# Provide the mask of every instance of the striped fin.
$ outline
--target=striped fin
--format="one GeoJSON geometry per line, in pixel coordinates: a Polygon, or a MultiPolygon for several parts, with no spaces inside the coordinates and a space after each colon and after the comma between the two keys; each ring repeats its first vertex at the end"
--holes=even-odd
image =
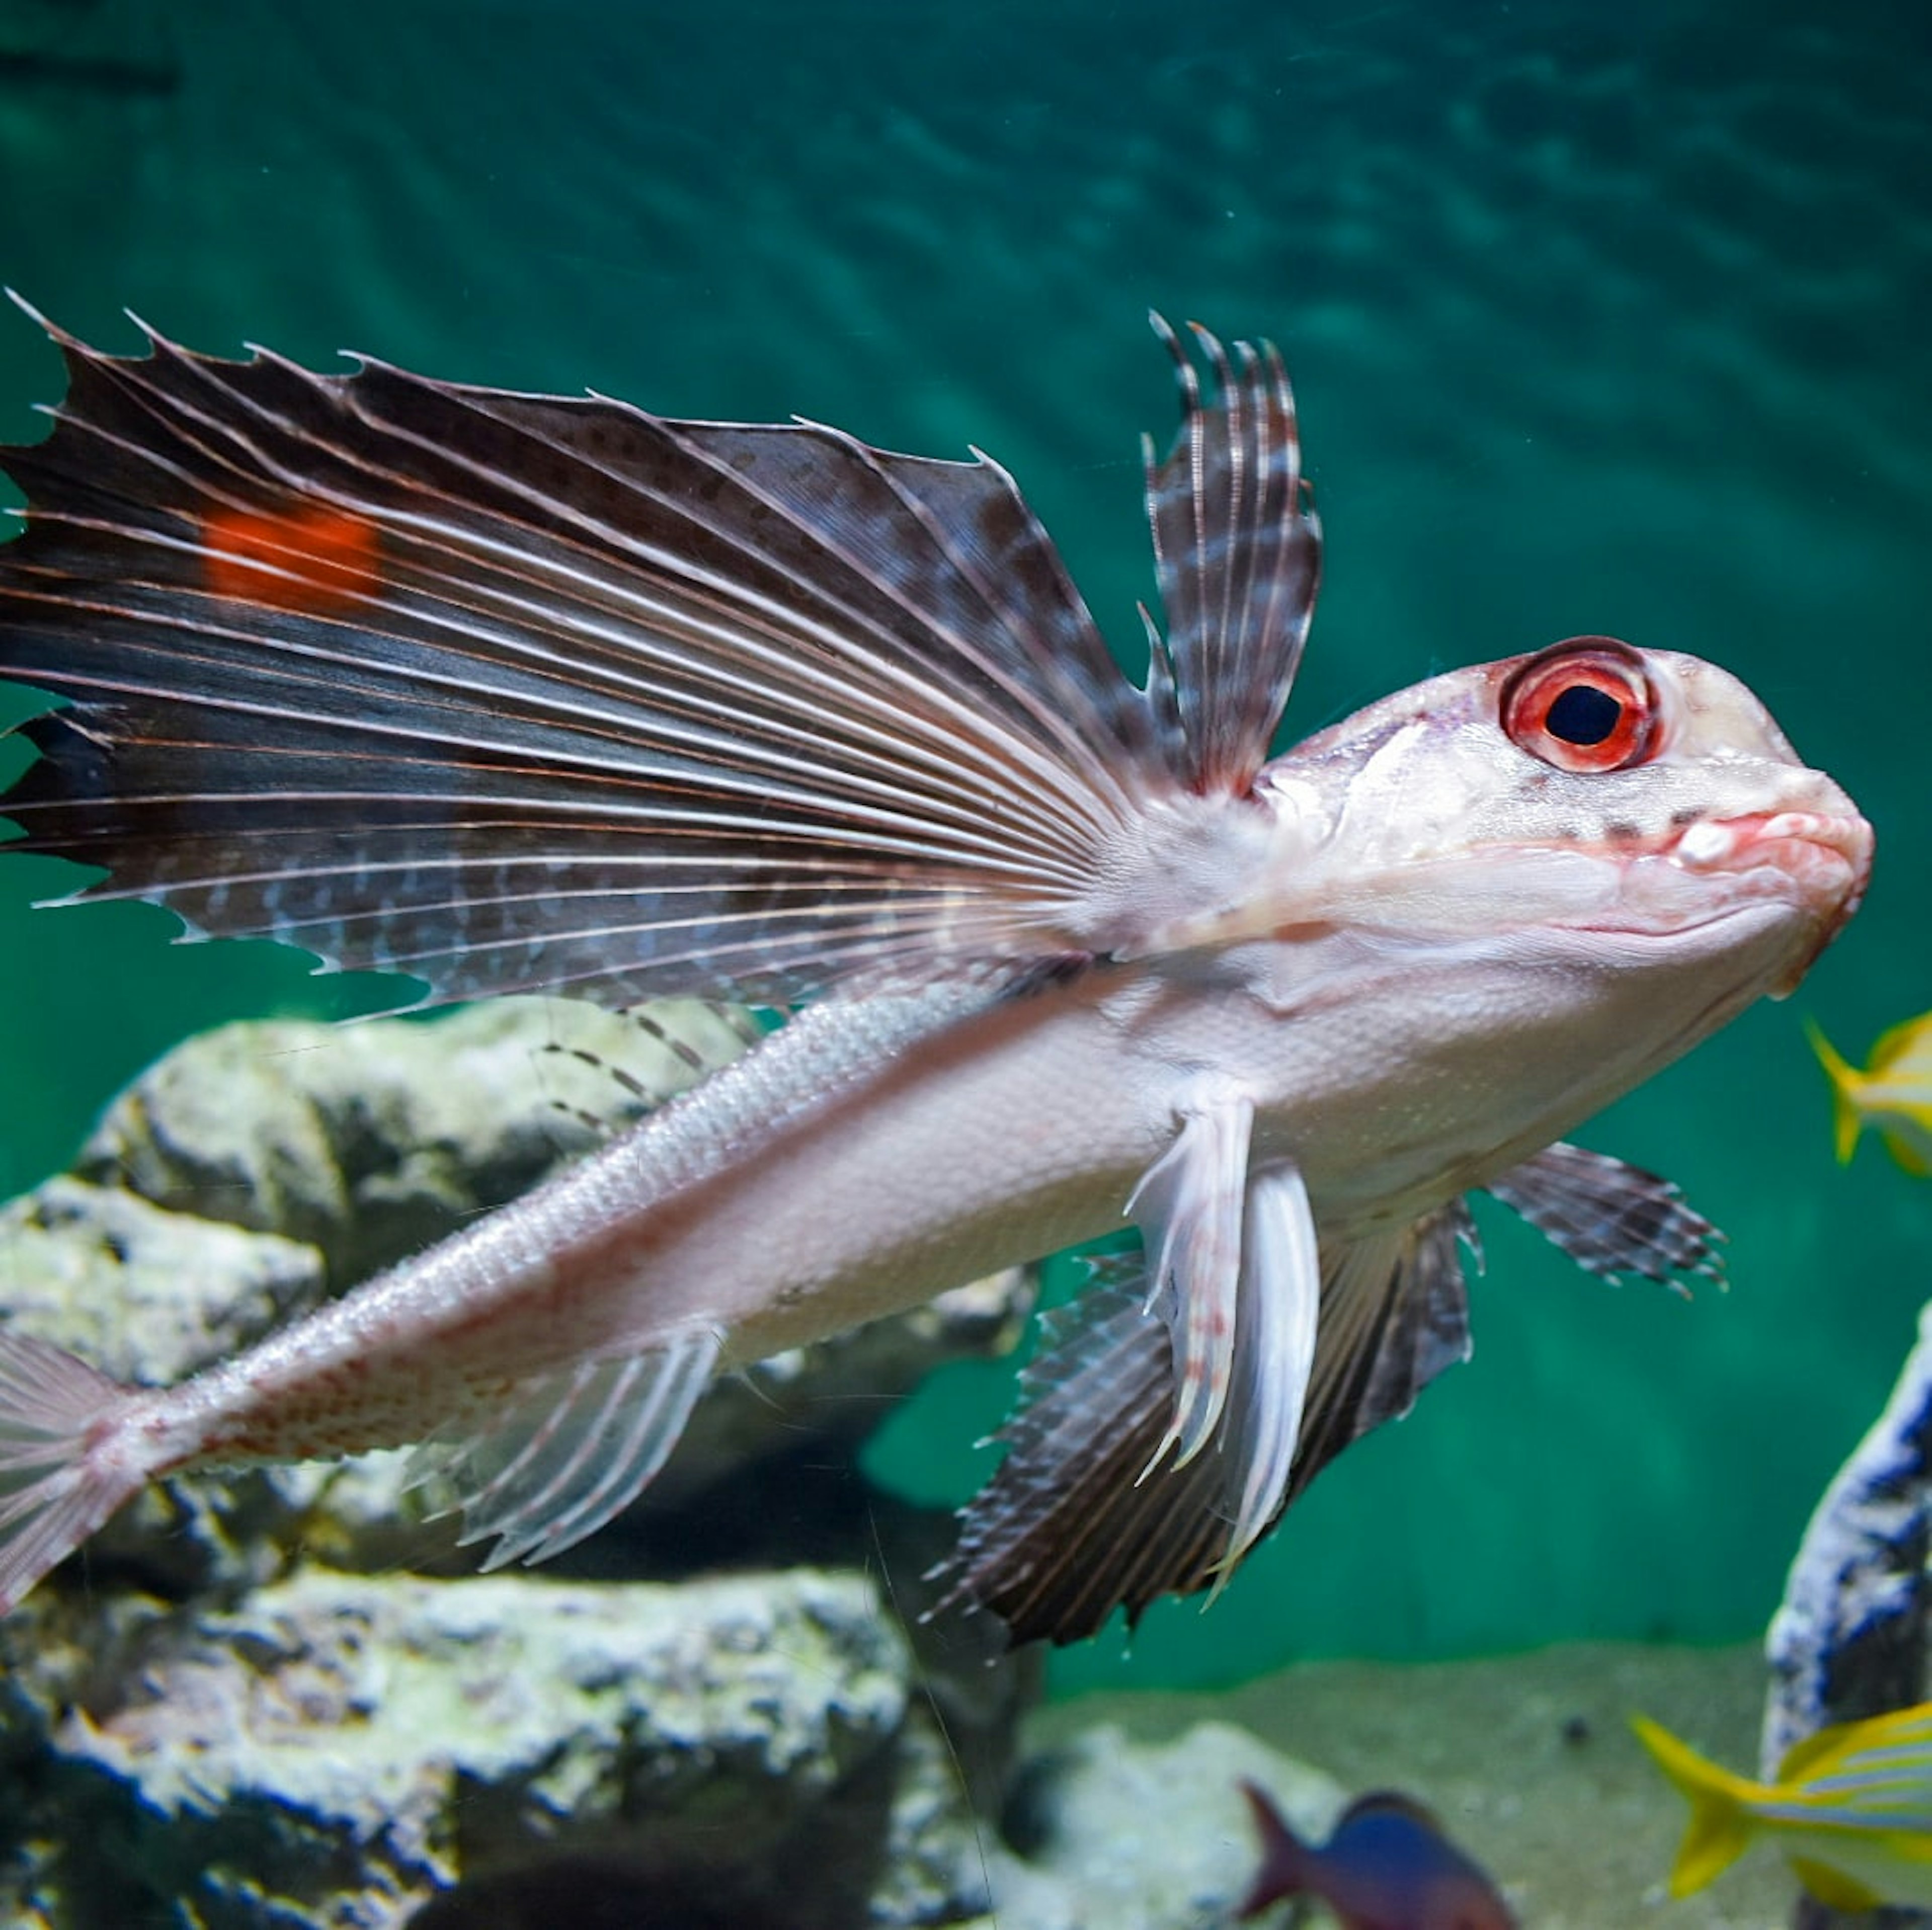
{"type": "MultiPolygon", "coordinates": [[[[1190,618],[1175,633],[1179,695],[1163,683],[1151,706],[1118,672],[1047,536],[1000,468],[885,454],[827,428],[668,421],[609,400],[532,398],[434,381],[370,362],[346,377],[316,377],[263,351],[240,363],[190,353],[151,334],[146,357],[110,357],[50,329],[68,360],[70,389],[48,440],[5,457],[31,505],[26,534],[0,552],[0,673],[72,701],[25,727],[40,756],[4,800],[26,848],[104,866],[111,876],[80,896],[144,896],[170,905],[196,934],[280,938],[336,963],[408,973],[442,998],[566,987],[610,1003],[687,991],[790,1003],[854,977],[875,983],[1086,956],[1184,924],[1190,898],[1219,906],[1228,881],[1202,875],[1198,820],[1148,807],[1199,788],[1198,760],[1176,772],[1167,719],[1232,718],[1253,707],[1225,686],[1281,662],[1199,644],[1190,618]],[[1185,866],[1160,845],[1191,837],[1185,866]]],[[[1250,550],[1273,557],[1257,505],[1280,505],[1280,414],[1265,362],[1247,356],[1215,409],[1190,402],[1188,435],[1202,450],[1201,549],[1177,602],[1192,609],[1214,569],[1258,581],[1250,550]]],[[[1281,626],[1246,590],[1265,636],[1281,626]]]]}
{"type": "Polygon", "coordinates": [[[1111,775],[1153,756],[1143,707],[1114,668],[1042,531],[997,468],[887,456],[825,429],[668,422],[604,400],[552,401],[455,387],[370,363],[349,377],[316,377],[268,355],[228,364],[154,339],[146,359],[112,359],[62,336],[71,386],[50,440],[8,458],[32,504],[28,531],[0,563],[0,669],[76,701],[28,728],[41,755],[8,803],[33,848],[105,864],[116,876],[94,895],[158,897],[202,931],[285,938],[338,962],[410,971],[446,996],[571,984],[606,998],[722,987],[790,998],[862,965],[1056,953],[1100,856],[1120,844],[1138,801],[1111,775]]]}
{"type": "Polygon", "coordinates": [[[946,1583],[936,1610],[970,1604],[998,1616],[1013,1641],[1073,1642],[1096,1632],[1118,1606],[1132,1624],[1160,1596],[1216,1590],[1292,1499],[1343,1446],[1409,1407],[1423,1385],[1468,1349],[1458,1243],[1467,1218],[1459,1202],[1396,1235],[1324,1256],[1321,1310],[1288,1469],[1277,1471],[1262,1443],[1281,1438],[1285,1391],[1259,1389],[1245,1378],[1274,1370],[1294,1380],[1294,1323],[1249,1322],[1257,1338],[1207,1448],[1184,1465],[1148,1469],[1170,1424],[1177,1388],[1173,1345],[1167,1325],[1145,1310],[1143,1262],[1124,1257],[1102,1263],[1096,1283],[1045,1328],[1041,1351],[1022,1376],[1023,1406],[998,1436],[1006,1458],[965,1511],[956,1554],[936,1572],[946,1583]]]}
{"type": "Polygon", "coordinates": [[[1542,1150],[1490,1184],[1486,1190],[1533,1225],[1586,1269],[1612,1280],[1630,1272],[1683,1289],[1676,1276],[1690,1274],[1723,1284],[1722,1232],[1688,1204],[1675,1184],[1627,1163],[1558,1142],[1542,1150]]]}
{"type": "Polygon", "coordinates": [[[483,1430],[437,1436],[416,1451],[410,1477],[454,1490],[451,1504],[464,1512],[464,1544],[496,1538],[483,1565],[488,1571],[518,1561],[539,1563],[589,1536],[634,1501],[670,1455],[708,1382],[722,1347],[718,1334],[704,1331],[682,1335],[661,1350],[616,1359],[590,1361],[541,1378],[513,1393],[509,1405],[483,1430]]]}
{"type": "Polygon", "coordinates": [[[1321,1319],[1289,1499],[1300,1493],[1329,1461],[1373,1428],[1408,1414],[1423,1389],[1446,1368],[1467,1358],[1472,1351],[1461,1251],[1474,1248],[1474,1230],[1466,1206],[1460,1199],[1402,1230],[1325,1253],[1321,1319]]]}
{"type": "Polygon", "coordinates": [[[1170,761],[1189,788],[1208,794],[1245,793],[1266,757],[1298,668],[1318,587],[1322,532],[1304,475],[1293,395],[1274,345],[1237,343],[1231,352],[1198,324],[1190,331],[1206,357],[1218,392],[1212,405],[1204,402],[1199,374],[1178,336],[1158,315],[1150,320],[1174,359],[1184,416],[1179,434],[1166,458],[1156,462],[1150,440],[1144,443],[1148,508],[1167,634],[1155,638],[1150,692],[1168,724],[1170,761]]]}
{"type": "Polygon", "coordinates": [[[964,1604],[998,1616],[1015,1644],[1043,1639],[1064,1644],[1094,1634],[1121,1605],[1132,1625],[1161,1594],[1208,1586],[1220,1547],[1212,1506],[1216,1485],[1211,1457],[1144,1475],[1174,1407],[1174,1379],[1167,1328],[1144,1310],[1142,1262],[1124,1256],[1107,1263],[1076,1304],[1045,1316],[1040,1350],[1022,1375],[1022,1406],[995,1438],[1007,1451],[993,1478],[963,1512],[956,1550],[933,1574],[946,1585],[931,1613],[964,1604]]]}

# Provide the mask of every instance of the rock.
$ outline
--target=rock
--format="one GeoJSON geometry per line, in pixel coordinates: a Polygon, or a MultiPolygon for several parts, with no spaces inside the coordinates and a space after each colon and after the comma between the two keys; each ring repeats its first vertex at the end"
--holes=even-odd
{"type": "MultiPolygon", "coordinates": [[[[593,1871],[623,1879],[638,1921],[656,1892],[708,1896],[795,1927],[947,1921],[983,1905],[970,1815],[930,1732],[916,1722],[906,1645],[869,1580],[803,1570],[688,1584],[592,1586],[494,1577],[453,1583],[309,1573],[260,1590],[239,1609],[184,1611],[125,1632],[139,1669],[116,1671],[64,1717],[43,1708],[52,1754],[34,1781],[8,1794],[18,1859],[5,1919],[106,1930],[174,1913],[210,1927],[386,1930],[452,1886],[568,1888],[593,1871]],[[880,1898],[880,1839],[897,1839],[892,1872],[880,1898]]],[[[457,1887],[433,1921],[482,1923],[457,1887]]]]}
{"type": "Polygon", "coordinates": [[[314,1248],[284,1237],[164,1211],[134,1193],[61,1177],[0,1208],[0,1248],[6,1256],[0,1291],[8,1319],[22,1331],[70,1349],[121,1379],[176,1380],[256,1340],[327,1297],[322,1258],[314,1248]]]}
{"type": "MultiPolygon", "coordinates": [[[[1921,1312],[1917,1340],[1882,1412],[1832,1483],[1808,1523],[1766,1641],[1771,1675],[1762,1739],[1760,1775],[1773,1781],[1790,1748],[1820,1729],[1932,1700],[1932,1304],[1921,1312]]],[[[1798,1930],[1825,1930],[1869,1923],[1896,1930],[1932,1926],[1932,1911],[1898,1907],[1870,1913],[1840,1912],[1806,1895],[1792,1919],[1798,1930]]]]}

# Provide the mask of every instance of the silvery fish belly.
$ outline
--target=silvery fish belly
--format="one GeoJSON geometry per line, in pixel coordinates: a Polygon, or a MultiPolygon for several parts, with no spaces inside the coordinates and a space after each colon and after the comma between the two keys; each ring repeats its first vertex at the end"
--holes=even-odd
{"type": "Polygon", "coordinates": [[[650,1479],[714,1372],[1130,1223],[1143,1251],[1105,1263],[1040,1351],[999,1471],[967,1513],[948,1595],[1001,1616],[1016,1637],[1072,1638],[1162,1595],[1218,1586],[1320,1467],[1466,1352],[1466,1196],[1486,1189],[1599,1273],[1714,1272],[1712,1229],[1666,1183],[1564,1136],[1761,995],[1787,992],[1859,900],[1872,835],[1843,791],[1803,764],[1744,686],[1697,658],[1592,636],[1432,678],[1268,759],[1315,604],[1321,545],[1288,387],[1275,353],[1156,327],[1179,374],[1181,429],[1147,475],[1163,625],[1142,687],[1120,673],[1046,536],[998,467],[892,455],[826,428],[668,421],[623,405],[459,387],[374,363],[319,377],[265,353],[231,363],[166,343],[122,359],[56,335],[71,381],[50,439],[7,457],[29,501],[26,532],[0,554],[0,671],[64,700],[26,728],[38,757],[4,801],[24,848],[100,867],[82,897],[144,896],[173,908],[196,935],[274,935],[341,965],[406,974],[440,999],[549,988],[612,1002],[696,991],[797,1013],[754,1052],[535,1194],[182,1386],[133,1388],[22,1334],[0,1333],[0,1607],[9,1607],[145,1483],[184,1468],[432,1442],[494,1560],[542,1558],[607,1521],[650,1479]]]}

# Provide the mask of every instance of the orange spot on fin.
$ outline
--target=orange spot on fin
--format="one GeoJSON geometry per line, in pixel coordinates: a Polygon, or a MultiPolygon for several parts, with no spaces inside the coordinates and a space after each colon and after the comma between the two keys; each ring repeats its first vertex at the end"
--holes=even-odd
{"type": "Polygon", "coordinates": [[[217,510],[206,517],[203,535],[208,589],[216,596],[311,614],[337,614],[354,598],[373,593],[379,584],[377,533],[374,524],[352,512],[303,503],[281,511],[217,510]]]}

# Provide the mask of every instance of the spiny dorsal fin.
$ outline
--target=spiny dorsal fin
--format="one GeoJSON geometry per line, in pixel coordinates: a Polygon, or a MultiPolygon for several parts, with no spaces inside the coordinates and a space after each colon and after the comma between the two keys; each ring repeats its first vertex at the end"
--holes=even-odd
{"type": "Polygon", "coordinates": [[[1152,696],[1172,698],[1170,755],[1184,782],[1202,793],[1244,793],[1265,758],[1298,668],[1319,584],[1321,529],[1302,467],[1294,396],[1274,345],[1235,343],[1231,353],[1206,329],[1190,325],[1215,380],[1214,401],[1204,401],[1199,375],[1178,336],[1157,314],[1150,320],[1174,358],[1184,414],[1180,432],[1166,458],[1156,463],[1150,440],[1144,444],[1148,503],[1166,628],[1164,644],[1157,637],[1152,696]]]}

